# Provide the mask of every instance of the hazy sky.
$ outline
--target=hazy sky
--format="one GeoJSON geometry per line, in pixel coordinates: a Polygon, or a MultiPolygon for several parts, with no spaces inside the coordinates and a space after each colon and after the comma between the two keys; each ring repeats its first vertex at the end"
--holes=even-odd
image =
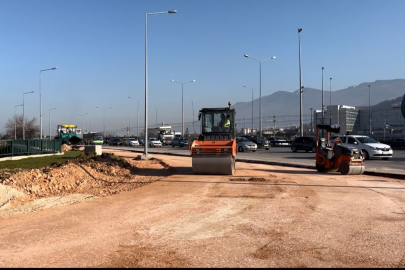
{"type": "MultiPolygon", "coordinates": [[[[124,129],[130,122],[132,129],[137,126],[137,99],[144,99],[145,83],[145,14],[176,9],[177,13],[148,16],[149,125],[155,125],[157,112],[157,120],[173,126],[181,132],[182,93],[181,85],[170,81],[186,82],[196,79],[194,83],[184,84],[184,121],[191,121],[192,104],[196,115],[201,107],[224,107],[229,102],[251,101],[251,89],[243,88],[243,84],[255,89],[255,99],[259,96],[259,63],[242,55],[247,54],[260,61],[276,55],[276,59],[262,62],[262,97],[278,91],[296,91],[299,87],[298,28],[302,28],[301,41],[302,85],[321,90],[321,66],[325,67],[324,74],[325,86],[329,77],[333,78],[332,90],[338,90],[365,82],[404,78],[405,64],[405,0],[351,0],[347,1],[289,0],[278,1],[266,0],[150,0],[146,1],[134,0],[0,0],[0,134],[5,131],[5,123],[15,112],[22,115],[22,107],[14,107],[23,103],[23,93],[31,91],[36,93],[24,95],[26,118],[39,117],[40,111],[39,83],[41,70],[57,66],[57,70],[42,72],[43,134],[49,133],[49,109],[54,108],[51,112],[51,124],[54,134],[56,124],[76,124],[86,130],[103,131],[104,118],[106,131],[124,129]]],[[[139,126],[144,125],[144,100],[139,100],[139,126]]]]}

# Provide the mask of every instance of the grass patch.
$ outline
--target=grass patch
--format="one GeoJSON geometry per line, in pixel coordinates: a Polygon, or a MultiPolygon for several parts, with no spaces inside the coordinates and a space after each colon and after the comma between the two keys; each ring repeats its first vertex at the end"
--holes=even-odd
{"type": "Polygon", "coordinates": [[[47,166],[56,163],[62,163],[68,160],[74,159],[85,154],[81,151],[67,151],[62,155],[57,155],[41,157],[35,157],[25,158],[20,160],[16,160],[0,161],[0,169],[12,169],[17,168],[26,169],[30,169],[47,166]]]}

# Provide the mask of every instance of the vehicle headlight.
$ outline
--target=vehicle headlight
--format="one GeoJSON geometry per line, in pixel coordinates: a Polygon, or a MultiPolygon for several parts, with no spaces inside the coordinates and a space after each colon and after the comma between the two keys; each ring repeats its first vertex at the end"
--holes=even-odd
{"type": "Polygon", "coordinates": [[[371,146],[370,147],[371,149],[376,150],[378,148],[371,146]]]}

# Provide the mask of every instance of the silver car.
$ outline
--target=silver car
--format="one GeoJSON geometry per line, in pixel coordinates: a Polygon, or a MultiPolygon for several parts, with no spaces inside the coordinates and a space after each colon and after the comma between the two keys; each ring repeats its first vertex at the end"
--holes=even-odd
{"type": "Polygon", "coordinates": [[[237,137],[236,140],[237,142],[238,152],[250,151],[255,152],[257,149],[257,144],[251,141],[244,137],[237,137]]]}
{"type": "Polygon", "coordinates": [[[150,138],[149,137],[148,142],[149,147],[162,147],[162,145],[161,141],[155,138],[150,138]]]}

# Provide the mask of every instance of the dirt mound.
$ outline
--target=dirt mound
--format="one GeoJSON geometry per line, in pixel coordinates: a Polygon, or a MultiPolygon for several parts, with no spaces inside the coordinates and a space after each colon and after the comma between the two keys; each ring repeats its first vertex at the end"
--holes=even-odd
{"type": "Polygon", "coordinates": [[[0,171],[0,184],[5,185],[2,187],[3,192],[0,197],[5,198],[0,204],[0,210],[8,209],[9,214],[9,208],[19,206],[18,212],[21,212],[21,205],[34,205],[31,203],[27,203],[38,199],[51,198],[55,201],[55,197],[64,197],[69,196],[73,198],[75,204],[79,197],[71,195],[83,194],[80,198],[86,199],[92,197],[103,197],[134,189],[155,181],[170,174],[170,173],[161,161],[156,159],[144,160],[126,159],[118,157],[112,154],[104,153],[100,156],[82,156],[76,159],[60,164],[56,164],[38,169],[24,170],[19,169],[11,170],[4,170],[0,171]]]}
{"type": "Polygon", "coordinates": [[[69,145],[65,144],[62,144],[61,148],[62,152],[69,151],[72,149],[69,145]]]}

